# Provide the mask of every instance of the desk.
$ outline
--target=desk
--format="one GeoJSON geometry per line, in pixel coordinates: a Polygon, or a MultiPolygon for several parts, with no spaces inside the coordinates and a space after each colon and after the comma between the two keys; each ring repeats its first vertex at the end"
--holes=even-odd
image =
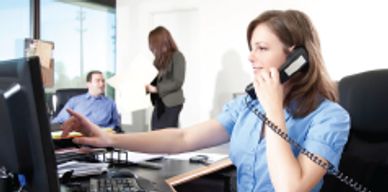
{"type": "MultiPolygon", "coordinates": [[[[166,191],[175,192],[175,186],[182,184],[200,177],[220,170],[228,167],[232,166],[231,160],[227,159],[216,162],[207,166],[201,164],[191,163],[187,161],[168,159],[161,159],[163,160],[154,161],[163,164],[162,169],[158,170],[147,169],[135,166],[129,168],[131,171],[139,176],[143,177],[155,183],[156,187],[162,191],[166,191]]],[[[227,154],[229,146],[228,144],[222,145],[206,149],[200,150],[197,152],[210,153],[218,153],[227,154]]]]}
{"type": "MultiPolygon", "coordinates": [[[[227,159],[216,162],[207,166],[201,164],[191,163],[187,161],[180,160],[166,159],[152,161],[163,164],[162,169],[157,170],[145,168],[140,167],[135,165],[125,166],[116,166],[111,169],[128,169],[135,174],[141,178],[145,178],[153,183],[156,190],[163,192],[176,192],[175,187],[178,185],[182,184],[200,177],[232,166],[231,160],[227,159]]],[[[198,152],[209,153],[221,153],[226,154],[228,150],[228,144],[215,147],[198,151],[198,152]]],[[[60,191],[70,191],[64,188],[60,191]]]]}
{"type": "Polygon", "coordinates": [[[229,159],[219,161],[213,164],[206,166],[197,164],[193,164],[186,161],[168,159],[164,159],[159,161],[155,161],[163,164],[163,168],[159,170],[155,170],[143,168],[135,166],[130,166],[129,168],[132,172],[141,177],[145,178],[154,183],[156,188],[161,191],[166,191],[175,192],[174,186],[193,180],[202,176],[222,169],[228,167],[232,165],[229,159]]]}
{"type": "MultiPolygon", "coordinates": [[[[176,192],[175,189],[183,185],[184,186],[189,182],[196,179],[201,178],[206,175],[214,174],[218,172],[227,168],[232,168],[232,163],[229,159],[225,159],[204,167],[198,168],[170,178],[166,180],[167,184],[169,185],[173,192],[176,192]]],[[[231,179],[229,174],[229,176],[219,173],[218,178],[222,177],[222,185],[223,191],[228,191],[231,187],[230,181],[231,179]]],[[[191,187],[192,186],[187,187],[190,189],[191,187]]],[[[211,191],[216,191],[212,189],[211,189],[211,191]]],[[[213,183],[213,185],[215,184],[217,183],[213,183]]]]}

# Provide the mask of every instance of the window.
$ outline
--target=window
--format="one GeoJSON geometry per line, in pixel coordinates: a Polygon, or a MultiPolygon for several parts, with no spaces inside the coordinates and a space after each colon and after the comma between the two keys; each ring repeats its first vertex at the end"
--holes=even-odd
{"type": "Polygon", "coordinates": [[[24,56],[23,49],[24,51],[24,39],[30,37],[30,0],[0,0],[0,24],[1,28],[0,33],[0,60],[6,60],[24,56]]]}
{"type": "Polygon", "coordinates": [[[44,40],[54,42],[54,49],[53,53],[54,63],[54,71],[55,82],[54,89],[65,88],[85,87],[86,75],[90,70],[101,70],[107,78],[115,72],[115,35],[116,31],[115,20],[115,12],[111,10],[102,8],[102,6],[97,6],[85,4],[80,4],[74,1],[41,0],[41,39],[44,40]]]}

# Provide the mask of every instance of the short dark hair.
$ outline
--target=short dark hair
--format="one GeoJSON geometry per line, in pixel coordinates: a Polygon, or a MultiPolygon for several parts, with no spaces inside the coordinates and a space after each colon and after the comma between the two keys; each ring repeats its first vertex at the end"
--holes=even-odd
{"type": "Polygon", "coordinates": [[[94,71],[90,71],[87,75],[86,80],[86,82],[91,82],[92,79],[92,75],[95,74],[101,74],[102,76],[102,72],[97,70],[92,70],[94,71]]]}

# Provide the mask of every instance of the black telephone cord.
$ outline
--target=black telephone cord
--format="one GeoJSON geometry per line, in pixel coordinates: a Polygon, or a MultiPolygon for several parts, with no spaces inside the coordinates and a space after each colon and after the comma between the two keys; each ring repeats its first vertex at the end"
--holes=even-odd
{"type": "Polygon", "coordinates": [[[354,191],[359,192],[371,192],[368,188],[359,183],[352,178],[343,174],[340,170],[336,169],[334,165],[332,165],[329,161],[325,162],[318,158],[317,156],[300,145],[298,143],[288,136],[288,134],[283,131],[263,114],[264,113],[259,112],[257,108],[254,109],[252,105],[249,104],[252,103],[245,100],[247,106],[250,110],[252,112],[260,119],[262,120],[264,124],[265,124],[278,135],[292,145],[293,145],[302,151],[300,152],[305,155],[311,160],[318,165],[326,170],[327,170],[328,173],[333,175],[342,182],[351,187],[354,191]]]}

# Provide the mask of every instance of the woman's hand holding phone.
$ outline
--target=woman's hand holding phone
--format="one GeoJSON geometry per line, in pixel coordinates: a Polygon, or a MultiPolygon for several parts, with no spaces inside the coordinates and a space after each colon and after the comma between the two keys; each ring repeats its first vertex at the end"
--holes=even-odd
{"type": "Polygon", "coordinates": [[[282,112],[283,108],[283,101],[284,97],[283,90],[283,86],[280,82],[279,73],[277,69],[275,68],[272,68],[268,69],[263,69],[258,73],[255,75],[254,80],[254,85],[256,94],[260,102],[267,114],[276,114],[280,112],[278,111],[282,112]]]}

